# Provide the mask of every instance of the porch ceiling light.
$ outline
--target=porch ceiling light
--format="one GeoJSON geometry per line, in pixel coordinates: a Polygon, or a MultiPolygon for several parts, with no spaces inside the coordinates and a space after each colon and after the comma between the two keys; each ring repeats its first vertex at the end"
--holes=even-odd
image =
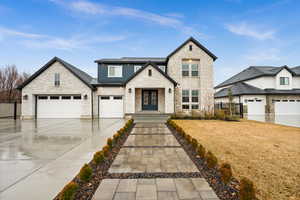
{"type": "Polygon", "coordinates": [[[128,93],[131,93],[132,91],[132,89],[130,87],[128,90],[128,93]]]}
{"type": "Polygon", "coordinates": [[[172,93],[172,89],[170,87],[168,90],[169,93],[172,93]]]}

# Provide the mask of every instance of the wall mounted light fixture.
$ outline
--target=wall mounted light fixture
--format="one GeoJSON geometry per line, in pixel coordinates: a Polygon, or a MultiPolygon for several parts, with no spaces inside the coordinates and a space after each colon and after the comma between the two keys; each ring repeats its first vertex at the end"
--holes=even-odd
{"type": "Polygon", "coordinates": [[[28,95],[27,94],[23,96],[23,100],[27,100],[28,99],[28,95]]]}
{"type": "Polygon", "coordinates": [[[128,93],[131,93],[132,91],[132,89],[130,87],[128,90],[128,93]]]}
{"type": "Polygon", "coordinates": [[[86,100],[88,99],[88,95],[86,93],[84,96],[85,101],[86,100]]]}
{"type": "Polygon", "coordinates": [[[172,89],[170,87],[168,90],[169,93],[172,93],[172,89]]]}

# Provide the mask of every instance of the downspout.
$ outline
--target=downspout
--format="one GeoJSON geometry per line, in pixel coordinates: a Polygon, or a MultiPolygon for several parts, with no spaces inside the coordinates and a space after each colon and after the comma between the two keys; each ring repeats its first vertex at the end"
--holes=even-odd
{"type": "Polygon", "coordinates": [[[91,109],[92,119],[94,119],[93,108],[93,91],[91,88],[91,107],[92,111],[91,109]]]}

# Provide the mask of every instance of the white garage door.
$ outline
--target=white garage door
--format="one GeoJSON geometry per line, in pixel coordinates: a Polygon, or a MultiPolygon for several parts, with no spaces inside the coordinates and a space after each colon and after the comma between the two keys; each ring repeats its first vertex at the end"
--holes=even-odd
{"type": "Polygon", "coordinates": [[[100,96],[99,101],[99,117],[102,118],[123,118],[124,113],[123,110],[123,97],[121,96],[100,96]]]}
{"type": "Polygon", "coordinates": [[[82,109],[82,101],[81,96],[77,95],[46,95],[42,96],[38,96],[37,105],[37,117],[40,118],[80,118],[82,109]]]}
{"type": "Polygon", "coordinates": [[[300,102],[298,101],[282,101],[280,102],[275,102],[275,114],[278,115],[300,115],[300,102]]]}
{"type": "Polygon", "coordinates": [[[264,115],[265,113],[265,105],[264,101],[259,101],[255,100],[251,101],[248,100],[247,104],[248,110],[248,115],[264,115]]]}

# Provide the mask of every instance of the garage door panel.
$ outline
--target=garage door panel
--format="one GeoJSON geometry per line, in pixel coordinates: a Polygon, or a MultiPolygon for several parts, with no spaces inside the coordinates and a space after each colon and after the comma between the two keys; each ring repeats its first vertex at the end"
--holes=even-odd
{"type": "Polygon", "coordinates": [[[275,113],[277,115],[300,115],[300,102],[276,102],[274,103],[275,113]]]}
{"type": "Polygon", "coordinates": [[[45,99],[43,95],[43,99],[38,98],[37,111],[37,117],[40,118],[79,118],[81,117],[82,109],[82,102],[79,98],[79,100],[69,99],[66,95],[63,100],[61,96],[59,99],[51,98],[49,96],[45,99]]]}
{"type": "Polygon", "coordinates": [[[264,102],[259,102],[255,101],[253,102],[249,102],[247,103],[248,109],[248,115],[264,115],[265,113],[265,106],[264,102]]]}
{"type": "Polygon", "coordinates": [[[121,96],[101,96],[99,99],[99,117],[102,118],[122,118],[124,114],[123,108],[124,110],[123,101],[123,97],[121,96]]]}

